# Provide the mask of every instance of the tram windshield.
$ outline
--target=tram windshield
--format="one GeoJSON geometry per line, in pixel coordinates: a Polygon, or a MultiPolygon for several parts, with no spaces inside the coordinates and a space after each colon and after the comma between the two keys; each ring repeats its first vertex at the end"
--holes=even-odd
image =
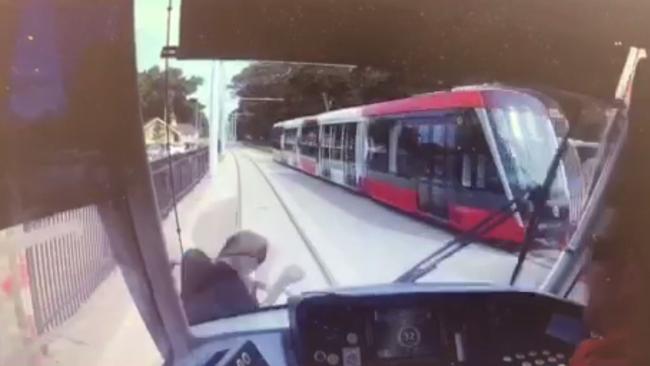
{"type": "MultiPolygon", "coordinates": [[[[503,107],[489,109],[490,126],[493,131],[497,150],[503,165],[507,181],[514,195],[519,195],[534,188],[542,185],[547,174],[560,138],[554,130],[550,118],[546,115],[535,111],[523,104],[522,106],[503,107]]],[[[555,201],[566,201],[568,197],[566,185],[566,176],[563,166],[560,166],[550,191],[550,200],[555,201]]]]}

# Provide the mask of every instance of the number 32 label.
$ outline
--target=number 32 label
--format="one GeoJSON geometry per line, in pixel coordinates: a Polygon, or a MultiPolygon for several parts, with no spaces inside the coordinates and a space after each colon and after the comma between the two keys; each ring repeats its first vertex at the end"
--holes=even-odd
{"type": "Polygon", "coordinates": [[[419,329],[411,326],[407,326],[400,329],[398,333],[398,342],[401,346],[410,348],[415,347],[419,345],[421,340],[421,335],[419,329]]]}

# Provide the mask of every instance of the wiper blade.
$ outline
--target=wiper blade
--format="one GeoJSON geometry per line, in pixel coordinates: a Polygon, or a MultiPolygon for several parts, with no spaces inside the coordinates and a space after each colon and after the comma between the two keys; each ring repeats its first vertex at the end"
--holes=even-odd
{"type": "Polygon", "coordinates": [[[438,264],[470,244],[478,240],[484,234],[499,226],[513,215],[514,213],[519,211],[521,206],[528,200],[528,192],[520,197],[511,200],[496,212],[486,217],[469,230],[456,236],[447,242],[442,246],[421,260],[415,265],[397,278],[394,282],[401,283],[409,283],[414,282],[437,267],[438,264]]]}
{"type": "Polygon", "coordinates": [[[510,286],[515,283],[524,263],[533,241],[537,233],[540,217],[543,210],[550,195],[550,189],[552,184],[556,178],[558,169],[560,165],[562,157],[568,146],[569,137],[571,132],[571,127],[562,140],[560,145],[557,149],[547,172],[543,185],[534,190],[531,194],[531,200],[533,204],[533,209],[526,228],[525,238],[518,255],[518,259],[510,279],[510,286]]]}

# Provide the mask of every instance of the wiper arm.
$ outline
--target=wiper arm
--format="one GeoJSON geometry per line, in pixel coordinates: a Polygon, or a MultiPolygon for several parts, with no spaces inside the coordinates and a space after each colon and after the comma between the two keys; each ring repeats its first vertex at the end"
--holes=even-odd
{"type": "Polygon", "coordinates": [[[557,173],[562,157],[568,146],[569,137],[571,132],[571,127],[562,140],[560,145],[557,149],[547,172],[543,185],[531,192],[531,200],[533,204],[533,209],[526,228],[525,238],[518,255],[518,259],[510,279],[510,285],[513,285],[516,281],[537,232],[541,214],[550,196],[550,188],[556,177],[557,173]]]}

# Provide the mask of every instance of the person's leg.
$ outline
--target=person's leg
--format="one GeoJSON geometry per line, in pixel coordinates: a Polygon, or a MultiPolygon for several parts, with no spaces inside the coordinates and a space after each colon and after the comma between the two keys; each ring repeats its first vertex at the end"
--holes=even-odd
{"type": "Polygon", "coordinates": [[[184,310],[189,323],[192,325],[213,319],[218,315],[215,305],[215,296],[211,288],[213,284],[215,275],[215,267],[210,258],[202,251],[198,249],[188,249],[183,255],[181,265],[181,298],[184,310]]]}

